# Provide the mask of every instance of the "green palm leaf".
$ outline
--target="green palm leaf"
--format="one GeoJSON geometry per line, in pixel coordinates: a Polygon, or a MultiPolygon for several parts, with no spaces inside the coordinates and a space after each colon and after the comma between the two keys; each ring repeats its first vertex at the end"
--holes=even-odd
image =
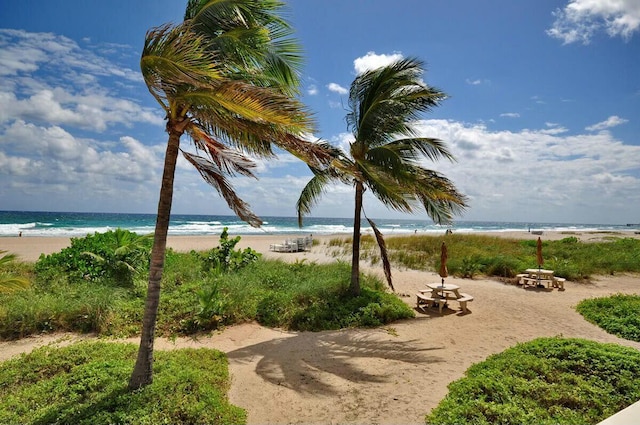
{"type": "MultiPolygon", "coordinates": [[[[361,206],[365,187],[387,207],[405,213],[412,213],[421,207],[435,223],[446,223],[451,221],[454,215],[465,211],[467,199],[446,177],[422,167],[421,163],[425,158],[432,161],[440,159],[455,160],[445,143],[437,139],[420,136],[415,128],[415,121],[446,98],[445,94],[437,89],[428,86],[422,81],[423,63],[414,58],[408,58],[357,76],[350,87],[349,96],[349,111],[346,118],[348,128],[353,132],[354,140],[350,145],[349,156],[336,150],[329,169],[317,172],[303,191],[297,205],[300,224],[303,215],[308,213],[321,195],[329,176],[346,183],[353,184],[356,190],[356,215],[354,219],[352,274],[351,288],[355,294],[359,293],[359,251],[361,206]]],[[[368,217],[381,250],[383,265],[389,286],[393,288],[383,235],[368,217]]]]}
{"type": "Polygon", "coordinates": [[[0,257],[0,293],[5,292],[5,293],[25,289],[29,287],[30,283],[28,279],[2,272],[1,268],[6,267],[17,260],[17,257],[14,253],[6,254],[8,251],[4,250],[0,250],[0,255],[7,254],[0,257]]]}

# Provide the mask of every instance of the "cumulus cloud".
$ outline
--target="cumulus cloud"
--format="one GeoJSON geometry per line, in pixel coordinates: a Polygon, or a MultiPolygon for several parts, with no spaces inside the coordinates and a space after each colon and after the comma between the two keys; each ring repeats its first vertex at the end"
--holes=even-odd
{"type": "Polygon", "coordinates": [[[514,118],[519,118],[521,114],[513,112],[507,112],[509,113],[504,113],[500,114],[501,117],[514,118]]]}
{"type": "Polygon", "coordinates": [[[572,0],[562,9],[558,9],[552,14],[555,18],[551,28],[547,29],[547,35],[562,40],[564,44],[579,42],[588,45],[594,35],[603,30],[611,37],[619,36],[626,40],[630,39],[636,31],[640,30],[640,3],[636,0],[572,0]]]}
{"type": "Polygon", "coordinates": [[[356,74],[361,74],[367,71],[385,66],[386,66],[399,60],[403,59],[403,55],[401,53],[385,54],[381,54],[379,55],[374,52],[368,52],[365,56],[354,59],[354,67],[356,74]]]}
{"type": "Polygon", "coordinates": [[[614,127],[628,122],[628,120],[621,118],[617,116],[611,116],[603,121],[587,127],[585,129],[588,131],[599,131],[614,127]]]}
{"type": "MultiPolygon", "coordinates": [[[[32,33],[21,30],[0,29],[0,124],[20,120],[74,127],[100,132],[105,131],[108,127],[120,124],[129,127],[134,123],[145,123],[160,126],[164,122],[158,110],[143,106],[125,97],[131,94],[132,87],[144,88],[140,73],[109,60],[105,55],[106,51],[98,46],[84,48],[66,37],[49,33],[32,33]]],[[[123,51],[131,50],[125,46],[117,46],[123,51]]]]}
{"type": "Polygon", "coordinates": [[[455,182],[461,190],[472,198],[472,214],[487,220],[491,214],[498,220],[539,221],[576,221],[607,223],[610,219],[601,205],[620,205],[622,197],[628,197],[628,208],[640,208],[640,184],[638,159],[640,155],[640,146],[625,145],[608,133],[588,134],[569,134],[561,125],[553,124],[542,129],[524,129],[520,131],[492,131],[483,125],[441,120],[425,120],[420,123],[420,134],[431,135],[447,142],[457,159],[456,163],[450,164],[443,162],[425,165],[441,171],[455,182]],[[492,200],[495,194],[502,196],[501,207],[497,211],[492,200]],[[612,178],[594,181],[593,175],[612,175],[612,178]],[[531,208],[539,204],[542,208],[531,208]]]}
{"type": "Polygon", "coordinates": [[[327,86],[328,89],[333,92],[337,93],[341,95],[344,95],[348,93],[348,90],[340,85],[336,83],[329,83],[327,86]]]}

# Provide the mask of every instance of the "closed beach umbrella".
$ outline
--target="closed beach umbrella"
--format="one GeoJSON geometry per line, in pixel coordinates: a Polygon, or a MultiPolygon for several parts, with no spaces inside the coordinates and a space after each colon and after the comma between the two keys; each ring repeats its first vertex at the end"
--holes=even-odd
{"type": "Polygon", "coordinates": [[[448,272],[446,263],[447,261],[448,256],[446,244],[443,242],[441,246],[441,262],[439,272],[439,274],[442,278],[442,283],[444,286],[444,278],[448,276],[448,272]]]}
{"type": "Polygon", "coordinates": [[[543,257],[542,254],[542,244],[541,239],[542,238],[538,237],[537,244],[537,258],[538,268],[540,269],[544,263],[543,257]]]}

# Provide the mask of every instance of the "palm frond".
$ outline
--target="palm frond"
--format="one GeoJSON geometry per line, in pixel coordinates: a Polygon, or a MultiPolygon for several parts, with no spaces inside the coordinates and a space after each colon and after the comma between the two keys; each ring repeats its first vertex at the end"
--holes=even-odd
{"type": "Polygon", "coordinates": [[[250,210],[249,206],[246,202],[239,198],[225,176],[215,164],[205,158],[185,152],[182,153],[185,157],[198,171],[206,182],[215,188],[218,192],[225,200],[227,204],[234,212],[238,217],[249,224],[253,227],[260,227],[263,221],[250,210]]]}
{"type": "Polygon", "coordinates": [[[248,177],[256,177],[251,170],[256,167],[255,162],[241,153],[237,149],[232,149],[216,140],[200,127],[195,125],[189,127],[187,130],[193,141],[196,148],[206,152],[210,160],[221,170],[226,174],[231,175],[238,173],[248,177]]]}
{"type": "Polygon", "coordinates": [[[241,117],[250,121],[261,122],[279,126],[290,132],[299,133],[310,131],[313,124],[313,120],[299,101],[280,94],[270,89],[255,86],[244,82],[225,79],[216,82],[215,87],[209,86],[203,86],[179,93],[179,98],[183,103],[198,106],[190,109],[191,114],[200,121],[217,125],[215,120],[222,111],[230,118],[241,117]]]}
{"type": "Polygon", "coordinates": [[[395,135],[415,136],[412,122],[443,100],[447,95],[434,88],[428,87],[421,81],[422,69],[422,62],[413,58],[409,58],[397,62],[391,65],[366,72],[356,77],[351,87],[349,99],[349,112],[347,116],[348,127],[356,134],[356,140],[361,140],[371,146],[378,146],[387,142],[395,135]]]}
{"type": "Polygon", "coordinates": [[[455,159],[443,141],[434,138],[420,137],[416,138],[398,139],[383,146],[384,148],[392,150],[398,153],[400,156],[409,160],[417,160],[421,155],[432,161],[436,161],[441,158],[447,159],[453,162],[455,159]]]}
{"type": "Polygon", "coordinates": [[[385,169],[380,169],[374,165],[365,161],[357,162],[359,171],[362,172],[363,180],[361,180],[384,205],[399,212],[410,213],[414,212],[411,203],[411,197],[407,187],[398,184],[396,179],[394,179],[392,174],[385,169]]]}
{"type": "Polygon", "coordinates": [[[153,29],[147,32],[140,62],[141,72],[150,92],[165,109],[169,108],[167,99],[172,99],[178,94],[192,87],[210,86],[213,82],[222,78],[216,56],[207,49],[207,40],[191,31],[188,25],[183,24],[178,26],[164,25],[153,29]]]}
{"type": "Polygon", "coordinates": [[[453,183],[448,179],[435,171],[420,169],[420,175],[416,179],[414,189],[428,216],[437,224],[447,224],[451,222],[454,215],[462,213],[467,208],[467,197],[458,191],[453,183]]]}
{"type": "Polygon", "coordinates": [[[5,250],[0,250],[0,255],[7,254],[1,257],[0,258],[0,267],[4,266],[13,262],[17,260],[17,255],[13,253],[5,254],[9,252],[5,250]]]}
{"type": "Polygon", "coordinates": [[[191,22],[198,33],[205,34],[212,39],[212,48],[224,56],[224,62],[232,69],[238,72],[240,78],[248,80],[257,85],[274,88],[288,95],[297,94],[302,61],[302,51],[298,43],[292,36],[294,32],[290,24],[277,13],[285,6],[284,2],[271,0],[190,0],[184,18],[191,22]]]}
{"type": "Polygon", "coordinates": [[[298,225],[302,228],[303,221],[303,217],[311,212],[312,207],[316,204],[324,192],[324,190],[330,179],[328,175],[321,173],[317,173],[312,178],[305,186],[302,191],[296,204],[296,208],[298,217],[298,225]]]}
{"type": "Polygon", "coordinates": [[[366,218],[374,232],[380,251],[384,274],[388,284],[391,289],[395,292],[395,290],[392,281],[391,269],[391,265],[389,260],[387,247],[382,234],[377,227],[374,222],[365,215],[366,218]]]}
{"type": "Polygon", "coordinates": [[[29,280],[25,278],[14,276],[4,276],[0,274],[0,293],[6,293],[13,292],[18,290],[27,289],[30,285],[29,280]]]}

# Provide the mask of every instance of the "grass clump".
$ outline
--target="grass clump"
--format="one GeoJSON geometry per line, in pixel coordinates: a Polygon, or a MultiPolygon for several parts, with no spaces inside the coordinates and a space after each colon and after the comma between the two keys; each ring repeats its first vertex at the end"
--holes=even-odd
{"type": "Polygon", "coordinates": [[[226,355],[218,351],[206,349],[183,349],[164,352],[156,351],[153,384],[132,392],[127,389],[128,378],[134,365],[137,347],[131,344],[120,344],[100,342],[82,342],[64,348],[44,347],[1,364],[0,371],[0,423],[42,424],[47,423],[76,424],[156,424],[160,423],[183,424],[213,424],[246,423],[246,411],[228,403],[227,392],[230,385],[226,355]]]}
{"type": "MultiPolygon", "coordinates": [[[[381,325],[414,316],[414,312],[396,296],[388,293],[380,280],[370,276],[362,276],[363,293],[354,299],[349,293],[350,267],[342,263],[322,265],[301,261],[293,264],[259,259],[259,254],[250,249],[234,250],[237,239],[221,238],[221,246],[206,252],[177,253],[171,250],[167,251],[156,332],[162,336],[189,335],[238,323],[255,320],[265,325],[296,330],[318,330],[381,325]]],[[[70,278],[67,270],[54,267],[43,272],[48,278],[25,290],[0,294],[0,339],[15,339],[34,334],[61,331],[69,331],[121,337],[136,336],[140,332],[147,285],[143,272],[129,285],[121,285],[116,280],[103,277],[99,279],[70,278]]]]}
{"type": "Polygon", "coordinates": [[[611,334],[633,341],[640,342],[640,307],[640,295],[617,294],[607,297],[582,300],[577,306],[577,311],[590,322],[595,324],[611,334]]]}
{"type": "Polygon", "coordinates": [[[414,317],[414,312],[401,300],[393,294],[387,293],[381,280],[372,276],[362,276],[362,294],[355,298],[349,292],[350,267],[344,263],[322,264],[299,262],[290,264],[279,261],[259,261],[235,273],[225,276],[225,280],[219,280],[217,289],[223,301],[222,316],[230,323],[252,320],[256,320],[265,326],[278,327],[294,330],[303,330],[314,331],[363,326],[376,326],[407,318],[414,317]]]}
{"type": "Polygon", "coordinates": [[[472,424],[533,424],[537,425],[566,424],[595,424],[616,413],[640,399],[640,351],[614,344],[604,344],[580,339],[540,338],[527,343],[520,344],[470,367],[463,378],[450,384],[448,396],[426,417],[426,422],[431,425],[459,423],[472,424]]]}
{"type": "MultiPolygon", "coordinates": [[[[413,269],[438,271],[440,262],[440,248],[443,241],[448,245],[448,270],[451,275],[463,277],[472,277],[477,274],[501,277],[512,277],[528,268],[536,267],[536,241],[512,239],[484,235],[454,234],[443,237],[419,235],[388,237],[386,241],[390,259],[394,264],[413,269]]],[[[573,235],[560,240],[554,241],[543,240],[544,268],[555,270],[555,275],[574,281],[581,281],[595,275],[606,275],[628,272],[640,272],[640,240],[629,238],[616,238],[603,242],[581,242],[573,235]]],[[[378,255],[373,247],[363,246],[363,258],[375,259],[378,255]]],[[[342,243],[346,251],[350,240],[333,240],[334,250],[342,243]]]]}

